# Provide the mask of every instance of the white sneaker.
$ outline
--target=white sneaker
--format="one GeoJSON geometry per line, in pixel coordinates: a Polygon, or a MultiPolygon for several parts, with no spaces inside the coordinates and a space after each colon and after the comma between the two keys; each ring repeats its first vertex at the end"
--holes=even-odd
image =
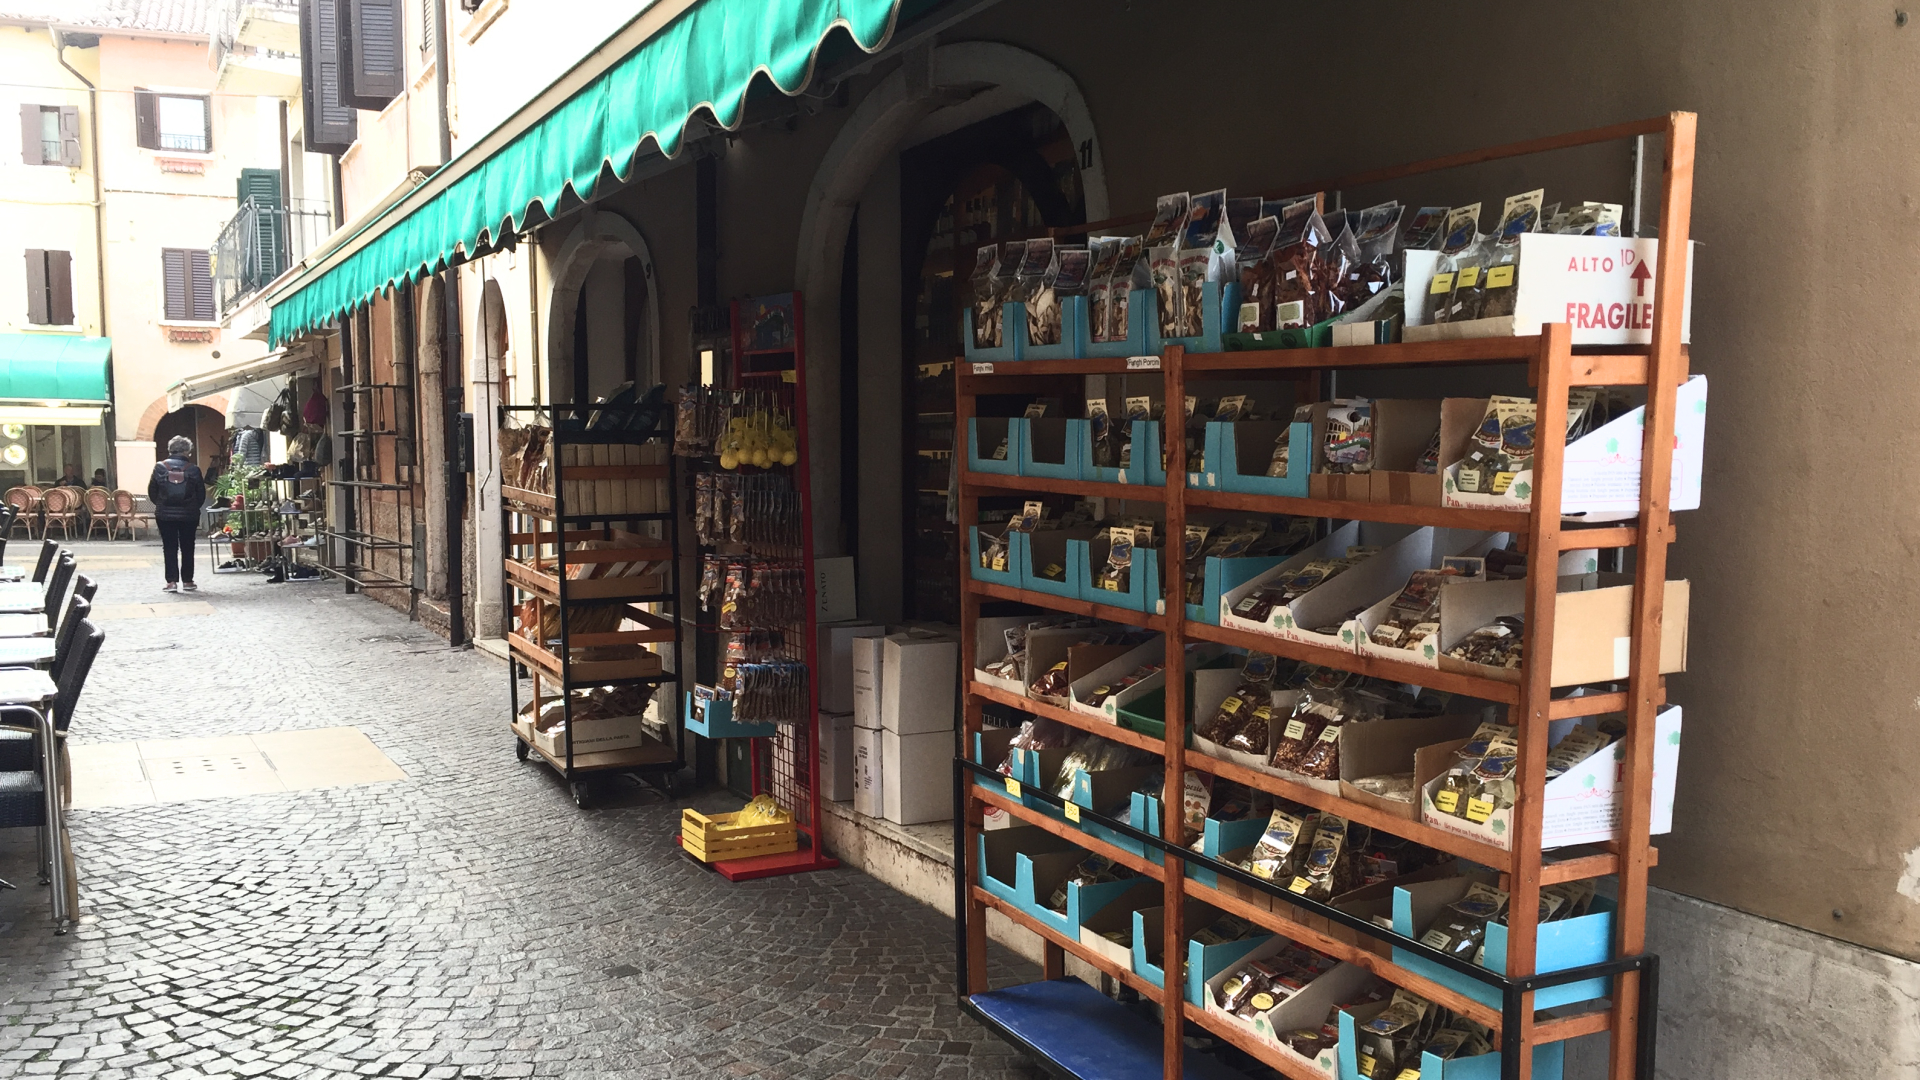
{"type": "Polygon", "coordinates": [[[163,586],[163,591],[171,593],[173,592],[177,592],[179,587],[176,582],[168,582],[163,586]]]}

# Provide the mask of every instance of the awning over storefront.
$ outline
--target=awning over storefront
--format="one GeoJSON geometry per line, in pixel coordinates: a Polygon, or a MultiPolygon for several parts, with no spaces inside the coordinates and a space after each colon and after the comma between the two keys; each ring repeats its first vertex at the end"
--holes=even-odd
{"type": "Polygon", "coordinates": [[[317,372],[320,360],[303,347],[295,350],[278,350],[256,359],[203,373],[180,381],[168,389],[168,409],[175,412],[190,402],[239,387],[290,375],[317,372]]]}
{"type": "Polygon", "coordinates": [[[891,34],[900,0],[658,0],[560,81],[452,161],[271,299],[270,341],[276,346],[330,321],[387,288],[439,270],[460,249],[470,253],[518,229],[535,203],[552,211],[566,188],[588,197],[604,164],[626,178],[643,143],[650,138],[668,156],[678,153],[689,116],[704,107],[727,129],[738,127],[752,78],[763,71],[784,94],[799,94],[811,77],[816,52],[829,31],[843,26],[862,50],[878,51],[891,34]],[[562,101],[554,93],[637,33],[644,34],[638,44],[562,101]]]}
{"type": "MultiPolygon", "coordinates": [[[[107,373],[112,344],[110,338],[59,334],[0,334],[0,402],[27,402],[46,405],[77,403],[104,405],[110,401],[107,373]]],[[[52,423],[38,419],[7,421],[25,423],[52,423]]],[[[96,408],[94,422],[99,422],[96,408]]]]}

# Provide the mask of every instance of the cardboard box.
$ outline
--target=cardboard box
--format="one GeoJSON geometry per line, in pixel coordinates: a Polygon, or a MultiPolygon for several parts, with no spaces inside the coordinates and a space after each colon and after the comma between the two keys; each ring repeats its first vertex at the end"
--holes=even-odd
{"type": "Polygon", "coordinates": [[[1469,738],[1481,720],[1476,714],[1432,717],[1393,718],[1343,725],[1340,736],[1340,778],[1337,791],[1342,797],[1407,820],[1419,820],[1420,811],[1415,802],[1403,803],[1374,795],[1355,786],[1353,781],[1368,777],[1414,772],[1416,801],[1420,788],[1443,772],[1452,762],[1446,755],[1421,762],[1418,751],[1438,743],[1469,738]],[[1430,771],[1421,776],[1422,764],[1430,771]]]}
{"type": "Polygon", "coordinates": [[[852,735],[854,761],[853,772],[854,783],[853,800],[856,812],[869,817],[881,817],[884,811],[883,799],[885,786],[881,732],[878,728],[855,726],[852,735]]]}
{"type": "Polygon", "coordinates": [[[831,623],[851,621],[857,618],[857,610],[854,560],[850,557],[819,558],[814,561],[817,623],[831,623]]]}
{"type": "Polygon", "coordinates": [[[1434,506],[1442,506],[1442,485],[1439,473],[1422,474],[1416,471],[1418,462],[1440,429],[1442,403],[1440,399],[1382,399],[1373,402],[1373,467],[1369,475],[1369,497],[1372,502],[1434,506]]]}
{"type": "Polygon", "coordinates": [[[884,662],[884,637],[858,637],[849,640],[852,699],[852,710],[857,726],[877,729],[881,727],[881,700],[882,674],[884,662]]]}
{"type": "MultiPolygon", "coordinates": [[[[573,729],[572,748],[575,755],[640,747],[645,740],[641,715],[619,717],[592,719],[575,718],[570,725],[573,729]]],[[[538,746],[553,756],[563,758],[567,751],[565,729],[558,726],[546,731],[534,730],[534,740],[538,746]]]]}
{"type": "MultiPolygon", "coordinates": [[[[1649,344],[1657,293],[1658,239],[1526,233],[1520,239],[1514,315],[1438,325],[1430,324],[1429,289],[1441,257],[1438,251],[1407,251],[1405,263],[1405,342],[1540,334],[1543,323],[1568,322],[1573,345],[1649,344]]],[[[1690,246],[1681,323],[1682,341],[1690,341],[1693,255],[1698,244],[1690,246]]]]}
{"type": "Polygon", "coordinates": [[[881,733],[881,761],[883,817],[896,824],[909,825],[952,818],[954,737],[951,731],[903,735],[884,729],[881,733]]]}
{"type": "MultiPolygon", "coordinates": [[[[1550,680],[1555,687],[1624,680],[1630,668],[1632,584],[1613,584],[1625,575],[1595,575],[1602,588],[1563,590],[1556,594],[1550,680]]],[[[1436,661],[1441,670],[1519,683],[1524,669],[1501,669],[1470,663],[1447,656],[1447,652],[1477,629],[1502,616],[1525,612],[1526,581],[1453,582],[1443,587],[1436,661]]],[[[1690,582],[1670,579],[1664,588],[1660,672],[1666,674],[1685,671],[1690,607],[1690,582]]]]}
{"type": "MultiPolygon", "coordinates": [[[[1638,515],[1644,444],[1644,407],[1633,409],[1567,445],[1563,466],[1561,515],[1594,522],[1629,519],[1638,515]]],[[[1442,409],[1443,502],[1447,506],[1524,511],[1530,508],[1533,485],[1532,470],[1520,471],[1502,495],[1458,491],[1459,465],[1468,453],[1470,436],[1485,412],[1485,399],[1449,399],[1442,409]]],[[[1705,375],[1695,375],[1679,388],[1676,399],[1675,439],[1670,482],[1670,510],[1697,509],[1700,497],[1708,383],[1705,375]]]]}
{"type": "Polygon", "coordinates": [[[1126,891],[1081,923],[1079,938],[1082,944],[1119,967],[1130,969],[1132,965],[1134,913],[1143,909],[1162,907],[1165,893],[1159,882],[1141,878],[1134,887],[1126,891]],[[1119,932],[1120,942],[1106,936],[1110,932],[1119,932]]]}
{"type": "Polygon", "coordinates": [[[990,686],[1016,694],[1025,695],[1024,671],[1014,678],[1003,678],[988,674],[985,667],[1003,660],[1008,654],[1006,631],[1026,626],[1041,617],[1036,615],[983,617],[976,620],[976,639],[975,668],[972,673],[973,679],[990,686]]]}
{"type": "MultiPolygon", "coordinates": [[[[1536,929],[1536,972],[1545,973],[1602,963],[1610,957],[1614,901],[1604,896],[1595,896],[1588,914],[1541,924],[1536,929]]],[[[1474,874],[1413,883],[1394,883],[1392,929],[1417,940],[1440,917],[1446,907],[1464,896],[1473,880],[1494,885],[1492,874],[1474,874]]],[[[1390,951],[1394,962],[1491,1007],[1500,1008],[1500,992],[1484,983],[1396,947],[1390,951]]],[[[1545,1009],[1606,996],[1610,980],[1598,978],[1537,990],[1535,1008],[1545,1009]]],[[[1473,962],[1489,970],[1505,972],[1510,928],[1498,922],[1489,924],[1483,947],[1473,962]]]]}
{"type": "Polygon", "coordinates": [[[1162,634],[1092,670],[1070,684],[1071,710],[1118,725],[1118,705],[1131,701],[1151,689],[1165,686],[1165,638],[1162,634]],[[1099,705],[1087,705],[1084,700],[1093,691],[1128,675],[1150,663],[1161,665],[1161,670],[1115,693],[1108,694],[1099,705]]]}
{"type": "Polygon", "coordinates": [[[1028,636],[1027,695],[1063,707],[1071,707],[1071,693],[1052,697],[1044,697],[1032,693],[1032,686],[1057,664],[1063,661],[1068,663],[1069,688],[1073,681],[1086,676],[1105,664],[1131,651],[1128,646],[1079,644],[1093,632],[1087,628],[1049,628],[1030,632],[1028,636]]]}
{"type": "Polygon", "coordinates": [[[1357,649],[1352,641],[1343,641],[1341,633],[1319,634],[1313,628],[1333,623],[1349,612],[1402,587],[1412,570],[1428,566],[1433,558],[1435,529],[1352,520],[1271,570],[1222,596],[1221,625],[1350,652],[1357,649]],[[1383,547],[1374,556],[1302,595],[1285,608],[1276,608],[1263,623],[1233,615],[1233,605],[1272,581],[1291,574],[1315,559],[1338,558],[1354,545],[1383,547]]]}
{"type": "MultiPolygon", "coordinates": [[[[1615,840],[1625,791],[1618,785],[1624,744],[1618,740],[1546,784],[1543,805],[1542,849],[1615,840]]],[[[1683,710],[1678,706],[1669,706],[1658,713],[1654,724],[1651,835],[1660,835],[1670,832],[1683,710]]],[[[1437,776],[1420,789],[1422,821],[1437,828],[1511,850],[1513,808],[1495,810],[1483,823],[1439,811],[1431,798],[1440,781],[1437,776]]],[[[1578,722],[1564,719],[1549,725],[1549,737],[1557,744],[1578,722]]]]}
{"type": "Polygon", "coordinates": [[[847,801],[853,798],[855,789],[854,727],[851,713],[823,713],[818,717],[819,769],[822,796],[832,801],[847,801]]]}
{"type": "Polygon", "coordinates": [[[1247,962],[1266,958],[1279,952],[1290,944],[1285,937],[1273,937],[1207,976],[1200,991],[1204,1009],[1228,1022],[1250,1030],[1254,1035],[1301,1066],[1328,1077],[1335,1076],[1336,1055],[1333,1048],[1323,1050],[1313,1059],[1302,1057],[1281,1042],[1278,1034],[1306,1027],[1319,1027],[1333,1007],[1356,996],[1374,977],[1369,971],[1351,964],[1342,963],[1331,969],[1250,1023],[1221,1009],[1218,992],[1231,975],[1247,962]]]}
{"type": "Polygon", "coordinates": [[[954,729],[959,655],[958,642],[942,635],[907,633],[886,636],[881,647],[883,654],[880,677],[880,727],[901,735],[916,735],[934,732],[950,732],[954,729]]]}
{"type": "Polygon", "coordinates": [[[856,621],[851,623],[823,624],[818,626],[818,664],[819,708],[822,713],[852,713],[853,706],[852,644],[855,639],[884,636],[885,628],[879,625],[856,621]]]}

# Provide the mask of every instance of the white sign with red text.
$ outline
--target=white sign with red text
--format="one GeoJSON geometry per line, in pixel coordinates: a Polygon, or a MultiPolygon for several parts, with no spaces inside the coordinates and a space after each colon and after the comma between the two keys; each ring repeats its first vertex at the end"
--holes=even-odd
{"type": "MultiPolygon", "coordinates": [[[[1649,344],[1656,301],[1658,239],[1538,234],[1521,236],[1514,314],[1511,318],[1485,319],[1415,331],[1416,325],[1430,323],[1424,302],[1440,257],[1437,252],[1408,251],[1406,260],[1408,340],[1538,334],[1544,323],[1567,322],[1575,345],[1649,344]]],[[[1682,341],[1690,341],[1692,262],[1690,257],[1682,316],[1682,341]]]]}

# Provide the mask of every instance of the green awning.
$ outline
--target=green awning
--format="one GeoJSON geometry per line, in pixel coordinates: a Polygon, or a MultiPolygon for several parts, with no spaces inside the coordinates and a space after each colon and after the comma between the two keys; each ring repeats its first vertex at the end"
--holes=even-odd
{"type": "MultiPolygon", "coordinates": [[[[445,165],[421,187],[430,188],[442,173],[458,177],[424,200],[405,198],[361,230],[371,237],[342,260],[323,259],[288,291],[271,299],[270,341],[276,348],[297,335],[327,323],[392,286],[441,269],[459,248],[474,253],[485,243],[518,230],[533,204],[552,211],[566,188],[585,198],[605,164],[624,179],[643,143],[651,138],[666,156],[679,152],[688,116],[704,107],[728,130],[739,124],[750,82],[763,71],[783,93],[798,94],[810,79],[817,50],[830,30],[843,26],[862,50],[877,51],[891,34],[899,0],[699,0],[580,90],[501,146],[483,140],[445,165]]],[[[358,235],[342,247],[362,242],[358,235]]]]}
{"type": "Polygon", "coordinates": [[[74,334],[0,334],[0,401],[63,402],[102,404],[109,403],[108,366],[112,343],[108,337],[82,337],[74,334]]]}

